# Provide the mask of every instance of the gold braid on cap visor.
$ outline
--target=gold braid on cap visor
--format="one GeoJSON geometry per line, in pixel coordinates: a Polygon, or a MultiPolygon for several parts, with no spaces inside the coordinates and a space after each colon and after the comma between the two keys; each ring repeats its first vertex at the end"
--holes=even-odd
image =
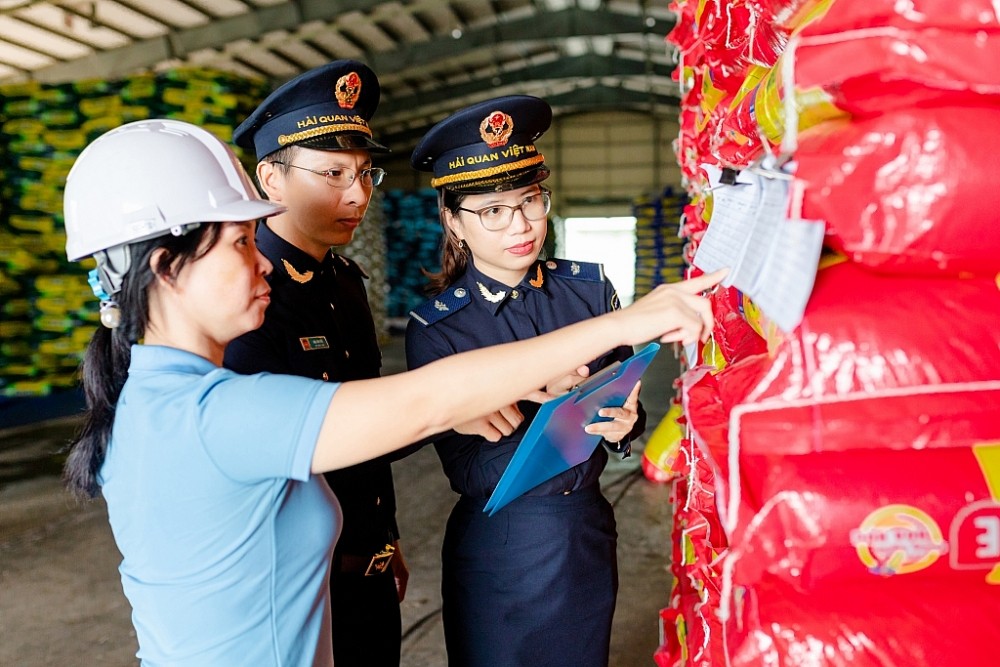
{"type": "Polygon", "coordinates": [[[540,154],[539,155],[512,163],[487,168],[479,170],[448,175],[437,178],[431,179],[431,187],[435,188],[452,183],[466,181],[470,181],[482,179],[504,172],[508,172],[525,168],[544,162],[544,156],[540,154]]]}
{"type": "Polygon", "coordinates": [[[279,135],[278,142],[282,146],[318,136],[331,133],[352,130],[360,131],[368,137],[372,137],[372,132],[366,125],[356,124],[335,124],[286,135],[279,135]]]}

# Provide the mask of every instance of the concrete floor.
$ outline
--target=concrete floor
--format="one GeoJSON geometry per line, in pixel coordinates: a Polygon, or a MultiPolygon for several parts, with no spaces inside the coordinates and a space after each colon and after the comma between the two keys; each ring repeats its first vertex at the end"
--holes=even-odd
{"type": "MultiPolygon", "coordinates": [[[[0,431],[0,665],[13,667],[84,666],[122,667],[135,664],[136,643],[127,602],[122,594],[117,569],[120,557],[112,539],[102,501],[78,505],[60,489],[58,459],[52,455],[71,437],[77,422],[71,417],[0,431]]],[[[652,655],[659,643],[658,610],[667,604],[669,585],[667,567],[670,511],[667,486],[653,485],[642,476],[640,468],[641,441],[631,459],[611,462],[601,479],[605,493],[615,506],[619,530],[620,591],[613,630],[611,657],[612,667],[654,666],[652,655]]],[[[394,465],[403,547],[412,572],[403,612],[403,666],[408,667],[444,667],[446,663],[440,619],[440,547],[446,518],[455,500],[432,450],[428,448],[394,465]]],[[[643,381],[642,400],[649,413],[648,434],[665,414],[677,367],[670,349],[662,349],[643,381]]],[[[401,340],[393,337],[384,348],[386,374],[402,370],[401,340]]]]}

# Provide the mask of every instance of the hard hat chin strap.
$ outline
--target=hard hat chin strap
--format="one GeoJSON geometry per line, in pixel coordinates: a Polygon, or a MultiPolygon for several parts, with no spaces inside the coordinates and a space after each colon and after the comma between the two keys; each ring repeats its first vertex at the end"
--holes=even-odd
{"type": "MultiPolygon", "coordinates": [[[[124,277],[131,265],[131,245],[127,243],[95,252],[93,256],[97,264],[96,268],[90,271],[88,281],[93,292],[101,301],[100,316],[102,324],[109,328],[117,327],[121,319],[120,309],[115,297],[121,290],[124,277]]],[[[174,236],[182,236],[200,227],[201,223],[189,223],[172,226],[169,231],[174,236]]]]}
{"type": "Polygon", "coordinates": [[[103,325],[109,328],[117,328],[121,318],[120,310],[117,301],[114,297],[121,289],[124,277],[131,265],[131,253],[129,244],[124,244],[97,252],[93,255],[97,263],[97,268],[91,271],[88,280],[95,295],[101,300],[100,311],[100,318],[103,325]]]}
{"type": "Polygon", "coordinates": [[[94,254],[97,265],[97,272],[100,286],[103,290],[103,294],[98,292],[96,287],[92,282],[91,285],[97,297],[107,299],[120,292],[124,276],[130,268],[131,262],[130,246],[126,243],[108,249],[99,251],[94,254]]]}

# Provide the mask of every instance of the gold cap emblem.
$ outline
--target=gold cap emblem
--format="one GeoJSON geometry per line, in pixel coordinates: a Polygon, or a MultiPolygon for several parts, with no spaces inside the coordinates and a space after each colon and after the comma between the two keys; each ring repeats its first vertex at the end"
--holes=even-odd
{"type": "Polygon", "coordinates": [[[483,140],[491,148],[506,145],[512,134],[514,126],[514,122],[511,116],[501,111],[493,111],[481,122],[480,129],[480,133],[483,140]]]}
{"type": "Polygon", "coordinates": [[[351,72],[338,79],[334,90],[336,98],[341,108],[352,109],[355,105],[361,92],[361,80],[359,76],[356,72],[351,72]]]}

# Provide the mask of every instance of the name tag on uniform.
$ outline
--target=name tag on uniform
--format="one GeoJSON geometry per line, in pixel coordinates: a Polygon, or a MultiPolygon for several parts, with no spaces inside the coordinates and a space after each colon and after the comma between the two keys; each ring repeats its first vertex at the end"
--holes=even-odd
{"type": "Polygon", "coordinates": [[[299,338],[300,343],[304,351],[311,351],[315,350],[328,349],[330,346],[325,336],[316,336],[312,337],[303,337],[299,338]]]}

